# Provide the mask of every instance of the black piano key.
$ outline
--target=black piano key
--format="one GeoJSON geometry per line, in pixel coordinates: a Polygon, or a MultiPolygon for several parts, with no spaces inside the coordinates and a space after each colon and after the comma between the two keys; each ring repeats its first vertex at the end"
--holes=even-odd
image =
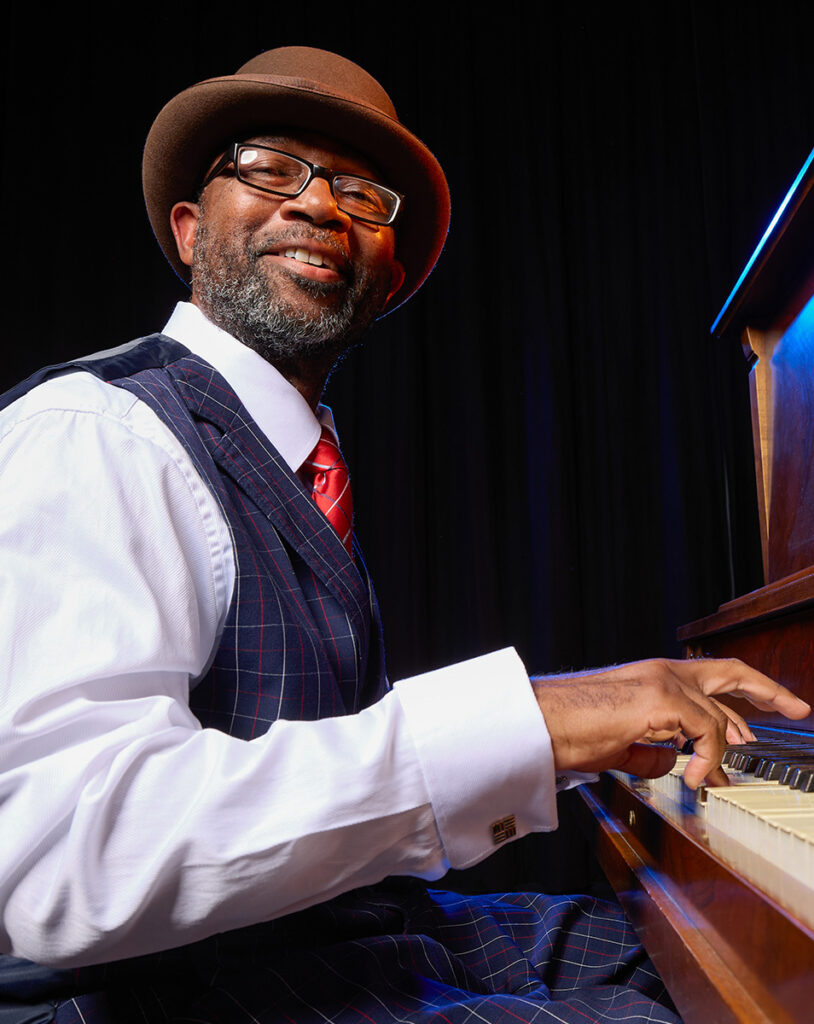
{"type": "MultiPolygon", "coordinates": [[[[814,768],[814,741],[807,741],[798,735],[766,739],[760,739],[742,744],[732,744],[727,746],[722,761],[730,773],[737,773],[789,785],[791,777],[796,769],[814,768]]],[[[803,776],[801,771],[795,778],[795,784],[797,788],[810,784],[814,787],[814,781],[808,783],[808,775],[803,776]]]]}
{"type": "Polygon", "coordinates": [[[798,758],[805,760],[814,757],[814,750],[807,748],[799,748],[781,752],[774,751],[762,757],[757,766],[754,773],[758,778],[767,778],[767,772],[770,766],[779,762],[787,763],[793,759],[798,758]]]}
{"type": "Polygon", "coordinates": [[[814,767],[814,759],[810,758],[804,761],[788,761],[783,767],[778,776],[778,783],[785,785],[789,785],[794,772],[801,767],[814,767]]]}
{"type": "Polygon", "coordinates": [[[754,773],[755,770],[761,758],[760,754],[752,752],[744,752],[739,759],[739,763],[738,770],[744,773],[754,773]]]}
{"type": "Polygon", "coordinates": [[[806,773],[814,772],[814,759],[807,762],[802,762],[792,767],[788,775],[788,784],[791,789],[801,789],[806,779],[806,773]]]}
{"type": "Polygon", "coordinates": [[[768,781],[778,781],[783,782],[782,777],[787,768],[792,767],[803,762],[810,762],[814,756],[810,754],[808,755],[799,755],[795,761],[794,756],[785,756],[779,755],[769,760],[766,770],[762,777],[768,781]]]}

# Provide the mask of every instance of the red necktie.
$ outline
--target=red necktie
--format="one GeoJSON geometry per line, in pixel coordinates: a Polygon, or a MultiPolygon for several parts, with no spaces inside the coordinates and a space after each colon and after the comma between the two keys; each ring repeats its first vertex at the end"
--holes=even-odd
{"type": "Polygon", "coordinates": [[[336,442],[327,428],[323,426],[320,440],[303,465],[303,469],[312,477],[312,494],[314,501],[329,521],[349,553],[352,554],[352,500],[348,469],[336,442]]]}

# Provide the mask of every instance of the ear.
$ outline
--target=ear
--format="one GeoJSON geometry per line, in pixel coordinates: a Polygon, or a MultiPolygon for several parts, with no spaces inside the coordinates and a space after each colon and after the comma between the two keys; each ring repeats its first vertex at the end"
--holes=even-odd
{"type": "Polygon", "coordinates": [[[200,212],[199,205],[185,200],[174,205],[170,214],[170,222],[180,259],[187,266],[192,266],[192,255],[200,212]]]}
{"type": "Polygon", "coordinates": [[[386,305],[397,291],[401,288],[405,278],[405,270],[403,266],[398,260],[394,260],[391,273],[391,286],[387,298],[386,305]]]}

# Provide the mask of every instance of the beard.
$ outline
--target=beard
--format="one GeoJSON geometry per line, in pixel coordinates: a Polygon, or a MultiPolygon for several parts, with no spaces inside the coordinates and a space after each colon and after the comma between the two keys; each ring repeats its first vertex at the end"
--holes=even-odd
{"type": "Polygon", "coordinates": [[[311,238],[335,249],[342,259],[345,255],[329,233],[303,224],[257,239],[248,238],[243,243],[235,236],[216,238],[209,232],[202,207],[196,233],[192,269],[192,292],[209,319],[274,365],[281,372],[297,371],[307,364],[331,367],[353,347],[385,305],[391,278],[389,267],[349,266],[347,277],[340,282],[319,282],[303,278],[278,266],[271,269],[262,263],[263,255],[284,242],[311,238]],[[286,299],[273,280],[279,273],[306,298],[310,295],[316,302],[296,305],[286,299]]]}

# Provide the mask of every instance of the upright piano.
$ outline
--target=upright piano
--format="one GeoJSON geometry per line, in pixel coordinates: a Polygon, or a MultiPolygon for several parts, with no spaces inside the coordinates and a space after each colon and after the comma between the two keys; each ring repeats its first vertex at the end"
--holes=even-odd
{"type": "MultiPolygon", "coordinates": [[[[709,791],[696,800],[677,778],[650,784],[610,773],[583,791],[585,817],[601,864],[687,1024],[782,1024],[814,1021],[814,807],[798,812],[774,811],[772,801],[795,800],[785,784],[756,782],[763,792],[750,803],[741,790],[709,791]],[[727,836],[728,818],[712,815],[731,798],[744,804],[738,812],[758,829],[727,836]]],[[[717,344],[741,344],[749,364],[754,455],[765,586],[726,603],[706,617],[678,629],[687,656],[739,657],[814,703],[814,155],[812,151],[711,329],[717,344]]],[[[737,701],[762,741],[779,740],[814,753],[814,720],[791,724],[737,701]]],[[[808,806],[814,802],[813,792],[798,798],[808,806]]],[[[735,774],[747,786],[753,778],[735,774]]]]}

